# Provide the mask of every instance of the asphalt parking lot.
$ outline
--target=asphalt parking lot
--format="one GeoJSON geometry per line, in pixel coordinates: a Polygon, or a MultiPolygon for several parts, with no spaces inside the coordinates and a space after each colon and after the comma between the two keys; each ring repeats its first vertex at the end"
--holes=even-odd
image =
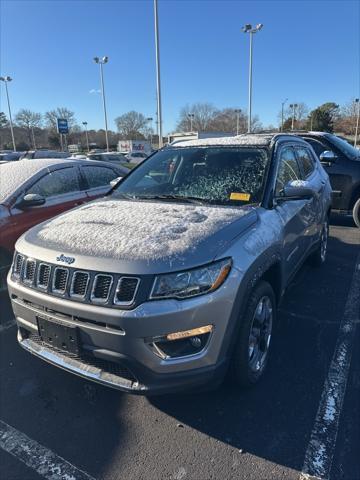
{"type": "Polygon", "coordinates": [[[360,480],[360,459],[358,453],[360,442],[360,314],[359,310],[360,232],[349,222],[336,222],[332,224],[327,263],[320,270],[304,265],[291,284],[280,307],[268,372],[260,385],[249,391],[236,391],[229,383],[214,391],[147,398],[127,395],[89,382],[68,374],[29,355],[17,345],[11,309],[6,295],[2,294],[0,300],[0,477],[5,480],[28,480],[46,478],[67,480],[98,479],[110,480],[171,479],[175,480],[240,479],[291,479],[310,478],[303,474],[309,465],[324,469],[331,480],[360,480]],[[342,370],[333,376],[333,369],[339,367],[335,354],[345,334],[347,343],[346,360],[340,362],[342,370]],[[328,381],[332,382],[332,396],[327,395],[328,381]]]}

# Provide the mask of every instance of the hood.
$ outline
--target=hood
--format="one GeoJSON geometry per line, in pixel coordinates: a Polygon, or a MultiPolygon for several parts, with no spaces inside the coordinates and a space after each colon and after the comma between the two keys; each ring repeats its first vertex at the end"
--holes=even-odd
{"type": "Polygon", "coordinates": [[[110,199],[93,202],[56,217],[33,228],[23,236],[17,244],[17,248],[25,253],[31,246],[31,255],[56,264],[56,257],[62,254],[76,258],[72,267],[117,272],[143,274],[179,270],[209,262],[226,249],[232,240],[255,222],[257,217],[256,209],[250,206],[238,207],[205,206],[160,202],[115,200],[110,199]]]}

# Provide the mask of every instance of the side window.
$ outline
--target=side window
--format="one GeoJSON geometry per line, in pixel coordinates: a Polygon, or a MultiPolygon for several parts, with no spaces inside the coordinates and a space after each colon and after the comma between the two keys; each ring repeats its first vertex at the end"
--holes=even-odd
{"type": "Polygon", "coordinates": [[[303,172],[304,172],[304,178],[306,178],[311,175],[311,174],[314,170],[315,167],[314,162],[310,154],[306,148],[297,148],[296,150],[299,163],[301,164],[303,172]]]}
{"type": "Polygon", "coordinates": [[[82,169],[83,174],[84,174],[90,189],[95,188],[107,186],[110,188],[110,182],[119,176],[112,169],[98,166],[84,166],[82,169]]]}
{"type": "Polygon", "coordinates": [[[48,173],[38,181],[29,189],[27,193],[39,194],[46,198],[78,191],[80,190],[79,180],[76,168],[70,167],[48,173]]]}
{"type": "Polygon", "coordinates": [[[322,152],[326,150],[328,150],[328,148],[319,141],[311,138],[304,138],[313,148],[317,156],[319,157],[322,152]]]}
{"type": "Polygon", "coordinates": [[[280,195],[284,187],[289,181],[301,179],[301,175],[300,171],[295,155],[295,153],[292,147],[286,147],[281,150],[280,154],[279,163],[279,168],[276,181],[275,194],[276,196],[280,195]]]}

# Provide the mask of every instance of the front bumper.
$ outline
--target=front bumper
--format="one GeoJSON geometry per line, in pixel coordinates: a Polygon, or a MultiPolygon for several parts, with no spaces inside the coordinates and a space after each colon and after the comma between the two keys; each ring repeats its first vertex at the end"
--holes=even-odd
{"type": "Polygon", "coordinates": [[[227,362],[224,346],[224,341],[232,314],[235,297],[239,283],[239,275],[233,270],[222,287],[210,294],[182,301],[172,300],[149,301],[132,310],[121,310],[74,302],[31,289],[8,278],[8,286],[13,308],[18,326],[18,341],[23,348],[46,361],[63,369],[93,381],[124,391],[143,394],[166,393],[222,380],[227,362]],[[173,358],[160,358],[151,346],[151,340],[175,332],[187,330],[212,324],[213,330],[204,348],[196,354],[173,358]],[[81,344],[81,349],[86,355],[76,357],[44,344],[38,334],[37,318],[44,315],[64,325],[76,326],[81,344]]]}

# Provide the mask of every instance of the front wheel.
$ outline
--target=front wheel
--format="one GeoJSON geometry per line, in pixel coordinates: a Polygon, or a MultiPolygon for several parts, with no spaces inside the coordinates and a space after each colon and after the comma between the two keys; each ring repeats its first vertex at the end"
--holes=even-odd
{"type": "Polygon", "coordinates": [[[360,228],[360,197],[355,203],[354,207],[353,208],[353,218],[356,225],[356,226],[360,228]]]}
{"type": "Polygon", "coordinates": [[[315,252],[311,255],[310,260],[311,264],[316,267],[320,267],[324,264],[326,260],[327,250],[329,231],[329,226],[328,219],[326,219],[323,225],[322,229],[319,243],[315,252]]]}
{"type": "Polygon", "coordinates": [[[230,366],[230,371],[232,379],[237,384],[242,387],[248,387],[258,382],[263,375],[267,364],[272,333],[273,326],[275,322],[276,314],[276,304],[274,292],[269,283],[261,280],[251,293],[244,316],[239,319],[241,326],[233,354],[230,366]]]}

